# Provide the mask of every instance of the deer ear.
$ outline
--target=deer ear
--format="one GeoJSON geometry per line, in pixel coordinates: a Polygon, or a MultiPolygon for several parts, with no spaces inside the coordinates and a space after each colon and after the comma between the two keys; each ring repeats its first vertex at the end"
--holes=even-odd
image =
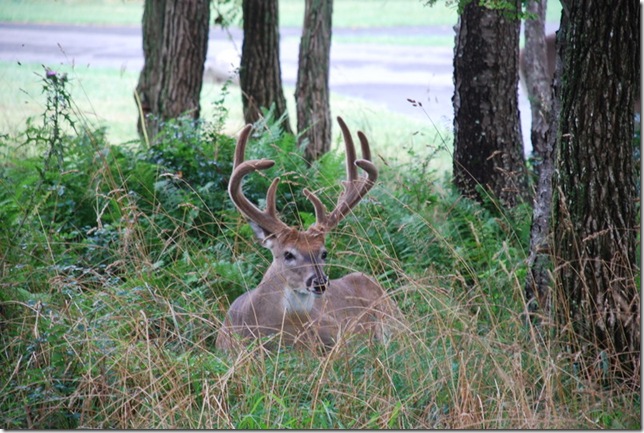
{"type": "Polygon", "coordinates": [[[248,221],[256,237],[264,247],[271,249],[273,242],[272,243],[273,237],[270,232],[269,232],[253,221],[248,221]]]}

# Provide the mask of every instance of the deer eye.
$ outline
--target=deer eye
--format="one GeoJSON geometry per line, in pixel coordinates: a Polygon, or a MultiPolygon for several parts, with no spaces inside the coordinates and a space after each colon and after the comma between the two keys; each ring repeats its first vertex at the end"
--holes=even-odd
{"type": "Polygon", "coordinates": [[[291,261],[295,259],[295,255],[289,251],[285,251],[283,256],[286,261],[291,261]]]}
{"type": "Polygon", "coordinates": [[[326,260],[326,259],[328,255],[327,251],[322,251],[320,256],[322,260],[326,260]]]}

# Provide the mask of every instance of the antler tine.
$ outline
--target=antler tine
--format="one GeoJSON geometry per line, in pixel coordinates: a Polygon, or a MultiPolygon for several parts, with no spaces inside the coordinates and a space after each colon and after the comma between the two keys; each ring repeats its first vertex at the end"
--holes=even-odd
{"type": "Polygon", "coordinates": [[[357,134],[359,138],[360,141],[363,158],[364,160],[371,161],[371,156],[370,147],[367,138],[363,132],[358,130],[357,134]]]}
{"type": "Polygon", "coordinates": [[[313,205],[315,210],[316,220],[316,224],[326,227],[327,221],[326,217],[327,213],[326,208],[319,198],[313,193],[306,188],[304,188],[303,193],[307,198],[313,205]]]}
{"type": "Polygon", "coordinates": [[[351,135],[345,123],[342,118],[338,116],[337,119],[343,134],[346,150],[346,162],[347,180],[343,181],[344,190],[340,197],[336,206],[329,216],[325,218],[325,222],[327,229],[336,226],[359,202],[373,186],[378,176],[378,170],[371,161],[371,156],[369,144],[366,137],[362,132],[358,132],[358,136],[360,141],[363,159],[356,159],[356,154],[355,149],[351,135]],[[357,171],[357,167],[361,168],[367,173],[367,177],[358,176],[357,171]]]}
{"type": "Polygon", "coordinates": [[[229,181],[228,190],[230,198],[244,216],[257,224],[263,229],[271,233],[276,233],[289,227],[281,221],[280,221],[276,214],[276,201],[275,197],[278,184],[280,178],[275,178],[272,182],[267,192],[266,203],[266,210],[262,211],[245,197],[242,190],[242,181],[245,176],[255,171],[268,169],[274,165],[274,161],[265,159],[244,161],[245,149],[252,127],[249,123],[242,131],[240,135],[236,146],[234,158],[234,168],[229,181]]]}
{"type": "Polygon", "coordinates": [[[346,124],[340,116],[338,116],[337,120],[340,126],[345,144],[346,158],[346,164],[347,180],[351,181],[355,180],[358,176],[356,167],[354,164],[356,160],[356,155],[355,148],[351,134],[346,124]]]}
{"type": "Polygon", "coordinates": [[[276,177],[271,183],[267,192],[266,201],[266,208],[265,212],[270,216],[274,218],[278,219],[276,211],[276,194],[278,183],[279,185],[280,178],[276,177]]]}
{"type": "Polygon", "coordinates": [[[245,159],[245,150],[248,139],[252,130],[252,124],[247,124],[242,130],[238,139],[235,150],[234,157],[233,165],[233,169],[237,168],[245,159]]]}

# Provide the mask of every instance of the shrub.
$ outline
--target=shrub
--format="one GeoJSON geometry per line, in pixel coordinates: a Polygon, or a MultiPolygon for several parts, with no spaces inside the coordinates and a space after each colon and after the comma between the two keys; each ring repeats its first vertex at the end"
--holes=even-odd
{"type": "MultiPolygon", "coordinates": [[[[253,346],[236,358],[215,351],[214,342],[229,302],[258,283],[271,257],[256,243],[245,219],[232,206],[226,192],[235,140],[219,132],[217,124],[180,119],[166,123],[155,146],[107,144],[105,130],[92,128],[74,110],[67,88],[69,80],[45,75],[46,97],[60,96],[48,106],[43,125],[28,122],[22,147],[14,147],[11,136],[0,136],[0,152],[8,155],[0,165],[0,287],[0,385],[0,420],[8,428],[488,428],[640,428],[640,399],[632,390],[599,390],[579,375],[564,348],[542,342],[539,330],[524,321],[523,284],[530,218],[527,205],[504,211],[491,200],[483,206],[461,198],[443,175],[429,170],[429,159],[416,155],[407,163],[392,161],[381,169],[379,183],[329,237],[331,277],[357,269],[374,275],[390,291],[405,314],[405,332],[388,345],[348,342],[323,355],[287,350],[268,353],[253,346]]],[[[293,136],[283,134],[267,112],[266,121],[258,123],[247,150],[247,159],[270,158],[277,162],[272,170],[252,175],[244,186],[247,197],[263,206],[269,183],[279,173],[278,207],[286,223],[306,227],[315,220],[312,206],[300,191],[305,187],[315,190],[330,208],[342,190],[344,151],[330,152],[309,168],[293,136]]]]}

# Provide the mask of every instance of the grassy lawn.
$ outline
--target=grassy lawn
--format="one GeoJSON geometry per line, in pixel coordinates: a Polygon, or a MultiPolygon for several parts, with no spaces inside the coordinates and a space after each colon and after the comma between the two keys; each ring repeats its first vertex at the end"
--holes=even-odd
{"type": "MultiPolygon", "coordinates": [[[[143,0],[3,0],[0,10],[0,22],[49,23],[81,24],[86,25],[115,25],[136,26],[140,25],[143,9],[143,0]]],[[[440,1],[432,7],[425,6],[426,1],[416,0],[335,0],[334,6],[333,26],[340,27],[361,28],[403,26],[425,26],[430,25],[451,26],[456,23],[457,17],[455,2],[451,0],[440,1]]],[[[280,21],[282,26],[297,27],[302,25],[304,6],[304,0],[280,0],[279,4],[280,21]]],[[[547,21],[559,21],[561,6],[558,1],[549,0],[547,21]]],[[[221,9],[227,16],[230,11],[230,7],[226,6],[221,9]]],[[[239,25],[239,13],[234,25],[239,25]]],[[[213,10],[213,18],[218,13],[213,10]]]]}
{"type": "MultiPolygon", "coordinates": [[[[108,127],[108,137],[117,144],[136,139],[135,121],[137,114],[132,95],[138,76],[137,72],[94,68],[83,68],[64,65],[74,82],[73,95],[79,109],[92,124],[108,127]]],[[[0,8],[0,22],[140,26],[143,9],[143,0],[62,0],[54,2],[46,0],[5,0],[0,8]]],[[[453,26],[457,18],[456,8],[451,1],[442,2],[430,7],[420,0],[336,0],[334,7],[334,26],[338,28],[379,28],[392,26],[413,27],[432,25],[453,26]]],[[[419,136],[432,136],[432,146],[452,141],[447,131],[435,131],[430,122],[423,123],[390,112],[385,109],[333,94],[332,107],[334,113],[343,113],[349,119],[354,116],[367,131],[381,138],[385,143],[383,147],[386,155],[390,147],[399,145],[400,137],[405,141],[416,141],[419,136]]],[[[6,90],[0,104],[0,131],[13,134],[19,130],[29,116],[39,115],[43,110],[38,74],[42,72],[41,65],[0,62],[0,82],[6,90]]],[[[359,35],[336,35],[334,43],[359,43],[392,44],[411,46],[450,46],[453,42],[453,35],[424,35],[421,31],[398,36],[383,34],[359,35]]],[[[287,28],[301,26],[305,3],[300,0],[280,0],[280,23],[287,28]]],[[[230,113],[227,131],[234,133],[242,125],[239,89],[232,85],[225,105],[230,113]]],[[[212,113],[212,101],[218,100],[222,86],[206,82],[202,94],[203,117],[207,119],[212,113]]],[[[559,2],[549,1],[548,20],[556,20],[560,11],[559,2]]],[[[295,113],[291,89],[286,88],[290,113],[295,113]]],[[[236,26],[240,17],[238,12],[236,26]]]]}
{"type": "MultiPolygon", "coordinates": [[[[0,11],[0,21],[39,23],[58,23],[96,25],[140,25],[143,9],[143,0],[63,0],[54,2],[46,0],[5,1],[0,11]]],[[[423,2],[416,0],[341,0],[334,3],[334,25],[340,27],[374,27],[440,25],[452,25],[456,18],[455,7],[442,4],[430,8],[423,5],[423,2]]],[[[304,11],[304,0],[280,0],[280,25],[291,27],[301,27],[304,11]]],[[[221,11],[229,14],[230,6],[224,6],[221,11]]],[[[240,16],[234,23],[239,24],[240,16]]],[[[213,17],[218,13],[213,10],[213,17]]]]}
{"type": "MultiPolygon", "coordinates": [[[[138,72],[104,68],[61,65],[57,70],[68,74],[71,80],[71,91],[76,111],[89,127],[107,127],[107,138],[115,145],[137,140],[136,123],[138,114],[132,93],[138,80],[138,72]]],[[[448,131],[437,129],[429,122],[421,122],[403,115],[392,113],[383,107],[332,93],[331,100],[332,116],[341,115],[354,128],[361,128],[368,136],[374,137],[373,150],[384,159],[394,158],[405,160],[411,155],[400,152],[401,146],[411,153],[424,152],[440,147],[451,146],[451,136],[448,131]]],[[[28,117],[34,117],[36,122],[41,122],[39,117],[44,111],[45,99],[41,91],[43,70],[40,64],[19,64],[11,62],[0,62],[0,85],[5,88],[5,96],[0,102],[0,131],[14,136],[23,129],[28,117]]],[[[240,88],[230,85],[224,104],[229,113],[224,132],[234,135],[243,127],[240,88]]],[[[222,84],[206,82],[201,93],[202,118],[208,120],[214,115],[214,103],[222,97],[222,84]]],[[[440,156],[434,159],[435,168],[450,169],[450,155],[446,152],[440,152],[440,156]]],[[[286,87],[285,92],[290,113],[295,114],[294,89],[286,87]]],[[[334,129],[334,134],[339,140],[339,130],[334,129]]]]}
{"type": "MultiPolygon", "coordinates": [[[[136,128],[137,111],[132,95],[139,73],[132,71],[92,67],[82,67],[67,64],[58,66],[58,70],[67,72],[72,80],[72,95],[78,110],[90,125],[108,127],[108,140],[114,143],[122,143],[137,139],[136,128]]],[[[421,122],[389,111],[382,107],[334,94],[332,98],[332,110],[334,115],[340,114],[379,140],[376,147],[383,158],[402,157],[398,148],[402,145],[416,153],[419,147],[436,147],[452,141],[448,131],[435,129],[430,122],[421,122]]],[[[143,0],[65,0],[54,2],[42,0],[7,1],[0,11],[0,21],[6,22],[140,26],[143,8],[143,0]]],[[[334,27],[372,28],[394,26],[453,25],[456,18],[455,8],[444,4],[428,7],[416,0],[340,0],[334,4],[334,27]]],[[[0,103],[0,131],[14,135],[21,129],[29,116],[39,116],[43,111],[44,98],[41,94],[39,74],[43,72],[41,64],[0,62],[0,83],[6,89],[5,96],[0,103]]],[[[334,43],[367,43],[413,45],[448,45],[454,42],[452,36],[426,36],[420,35],[386,36],[337,36],[334,43]]],[[[226,132],[235,134],[243,124],[239,88],[231,85],[225,105],[229,112],[226,132]]],[[[289,27],[301,26],[305,2],[298,0],[280,0],[280,17],[282,25],[289,27]]],[[[220,99],[221,84],[205,83],[202,93],[202,118],[207,119],[213,114],[213,101],[220,99]]],[[[285,88],[290,113],[295,113],[293,89],[285,88]]],[[[437,163],[446,170],[451,166],[448,153],[437,163]]]]}
{"type": "MultiPolygon", "coordinates": [[[[123,142],[136,138],[136,118],[137,112],[132,93],[138,79],[138,73],[131,71],[120,72],[116,69],[77,67],[65,65],[57,68],[60,72],[66,72],[71,80],[71,88],[73,100],[76,105],[75,109],[90,125],[108,127],[108,135],[116,142],[123,142]]],[[[4,97],[0,102],[0,130],[13,134],[23,128],[28,117],[37,116],[44,112],[46,102],[41,90],[42,84],[41,76],[45,73],[41,64],[0,62],[0,84],[5,88],[4,97]]]]}

